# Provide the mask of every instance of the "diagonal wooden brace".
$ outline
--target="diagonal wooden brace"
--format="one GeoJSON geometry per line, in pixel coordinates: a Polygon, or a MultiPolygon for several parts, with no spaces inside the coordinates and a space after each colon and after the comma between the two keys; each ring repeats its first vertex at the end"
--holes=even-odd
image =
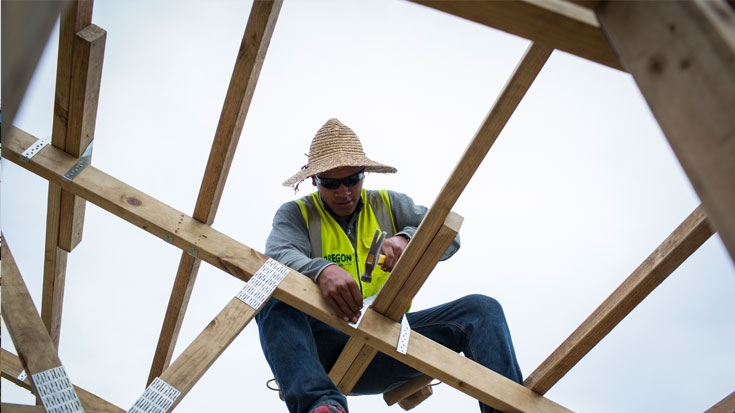
{"type": "MultiPolygon", "coordinates": [[[[399,261],[394,272],[380,291],[372,306],[374,310],[396,321],[404,314],[410,303],[458,232],[462,222],[462,217],[451,211],[447,218],[426,249],[417,266],[413,268],[409,277],[400,277],[402,268],[399,261]]],[[[363,373],[377,353],[377,351],[369,347],[350,340],[330,372],[330,376],[345,394],[350,393],[363,373]]],[[[404,254],[410,254],[410,243],[404,254]]],[[[415,238],[420,237],[421,233],[417,231],[415,238]]]]}
{"type": "MultiPolygon", "coordinates": [[[[10,249],[8,241],[3,234],[2,257],[2,266],[3,288],[1,303],[3,317],[6,324],[11,338],[20,356],[21,363],[31,380],[31,387],[35,395],[40,396],[46,408],[45,394],[39,391],[39,378],[45,376],[47,372],[54,371],[63,367],[57,354],[55,346],[47,332],[20,273],[10,249]]],[[[72,389],[65,389],[68,396],[69,403],[79,403],[77,393],[72,389]]]]}
{"type": "MultiPolygon", "coordinates": [[[[419,265],[419,260],[431,240],[438,231],[441,224],[447,217],[452,207],[497,138],[512,114],[544,65],[553,50],[548,47],[532,43],[529,47],[468,147],[419,227],[417,232],[396,266],[373,305],[377,312],[386,315],[396,321],[405,308],[399,300],[402,287],[412,276],[413,269],[419,265]]],[[[359,354],[364,361],[352,368],[346,354],[338,362],[330,375],[344,393],[349,393],[375,354],[374,350],[355,348],[348,348],[350,354],[359,354]]],[[[348,342],[348,347],[356,346],[348,342]]]]}
{"type": "Polygon", "coordinates": [[[553,386],[658,286],[714,233],[703,207],[699,205],[638,267],[562,344],[531,374],[526,378],[524,385],[540,394],[544,394],[553,386]]]}

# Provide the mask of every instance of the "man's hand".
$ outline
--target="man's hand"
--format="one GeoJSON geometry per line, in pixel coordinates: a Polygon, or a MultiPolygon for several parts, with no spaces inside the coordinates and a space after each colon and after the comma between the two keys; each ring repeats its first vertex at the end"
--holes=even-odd
{"type": "Polygon", "coordinates": [[[336,265],[328,265],[318,276],[317,280],[322,296],[335,311],[339,317],[346,321],[354,323],[358,321],[363,303],[362,295],[358,286],[351,274],[336,265]]]}
{"type": "Polygon", "coordinates": [[[386,258],[381,266],[382,271],[390,272],[393,268],[402,254],[408,244],[408,240],[404,237],[399,235],[385,239],[382,245],[381,252],[386,258]]]}

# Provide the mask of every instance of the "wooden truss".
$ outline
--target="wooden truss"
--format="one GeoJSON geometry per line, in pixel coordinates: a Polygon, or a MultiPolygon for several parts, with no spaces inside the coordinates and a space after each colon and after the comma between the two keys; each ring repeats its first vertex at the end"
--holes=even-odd
{"type": "MultiPolygon", "coordinates": [[[[732,109],[735,105],[735,13],[725,1],[660,2],[548,1],[522,0],[513,2],[416,0],[421,4],[526,38],[532,42],[434,202],[390,278],[356,329],[336,317],[309,279],[291,269],[272,295],[352,336],[330,375],[345,393],[351,390],[374,356],[381,351],[489,405],[508,412],[564,412],[569,410],[543,396],[575,365],[714,232],[719,233],[731,258],[735,259],[735,125],[732,109]],[[450,211],[555,48],[632,74],[703,203],[619,286],[520,386],[412,331],[406,355],[395,350],[400,331],[399,316],[419,290],[462,223],[462,217],[450,211]]],[[[172,410],[259,310],[234,297],[173,362],[172,354],[201,260],[246,282],[267,262],[265,255],[211,228],[281,5],[282,0],[255,0],[236,61],[193,215],[181,212],[89,165],[71,179],[64,175],[78,163],[93,140],[106,32],[92,23],[92,1],[72,1],[62,8],[59,2],[2,2],[6,38],[23,39],[24,48],[3,48],[9,77],[18,81],[3,85],[11,99],[6,101],[1,156],[49,181],[47,228],[42,307],[40,315],[31,300],[7,242],[2,246],[2,312],[19,356],[2,349],[2,376],[37,393],[39,374],[63,366],[57,355],[67,256],[80,241],[86,200],[183,250],[147,383],[158,380],[180,392],[164,409],[172,410]],[[51,27],[60,11],[61,19],[52,142],[29,159],[22,154],[38,140],[11,124],[51,27]],[[23,26],[28,20],[41,27],[23,26]],[[28,378],[18,378],[24,369],[28,378]]],[[[123,410],[78,387],[72,388],[86,411],[118,412],[123,410]]],[[[711,413],[734,410],[735,392],[710,409],[711,413]]],[[[8,411],[44,411],[38,406],[2,405],[8,411]]]]}

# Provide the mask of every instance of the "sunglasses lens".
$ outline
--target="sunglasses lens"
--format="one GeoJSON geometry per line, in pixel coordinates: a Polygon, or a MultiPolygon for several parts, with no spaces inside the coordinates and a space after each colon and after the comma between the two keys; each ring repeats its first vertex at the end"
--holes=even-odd
{"type": "Polygon", "coordinates": [[[326,178],[322,178],[316,175],[316,179],[319,184],[327,189],[332,190],[338,189],[340,185],[343,184],[347,187],[351,187],[355,185],[361,181],[364,177],[364,173],[362,171],[342,179],[326,178]]]}
{"type": "Polygon", "coordinates": [[[362,178],[358,174],[343,179],[342,181],[347,187],[351,187],[358,183],[361,179],[362,178]]]}
{"type": "Polygon", "coordinates": [[[319,179],[321,185],[328,189],[332,190],[337,189],[340,185],[340,180],[336,179],[319,179]]]}

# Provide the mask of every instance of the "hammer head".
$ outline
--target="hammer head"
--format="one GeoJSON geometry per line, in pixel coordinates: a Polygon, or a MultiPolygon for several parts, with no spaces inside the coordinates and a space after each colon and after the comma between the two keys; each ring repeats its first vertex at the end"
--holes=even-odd
{"type": "Polygon", "coordinates": [[[372,272],[375,267],[378,263],[380,258],[380,251],[384,240],[387,234],[385,231],[376,230],[368,253],[365,265],[365,270],[361,277],[361,281],[368,283],[372,282],[372,272]]]}

